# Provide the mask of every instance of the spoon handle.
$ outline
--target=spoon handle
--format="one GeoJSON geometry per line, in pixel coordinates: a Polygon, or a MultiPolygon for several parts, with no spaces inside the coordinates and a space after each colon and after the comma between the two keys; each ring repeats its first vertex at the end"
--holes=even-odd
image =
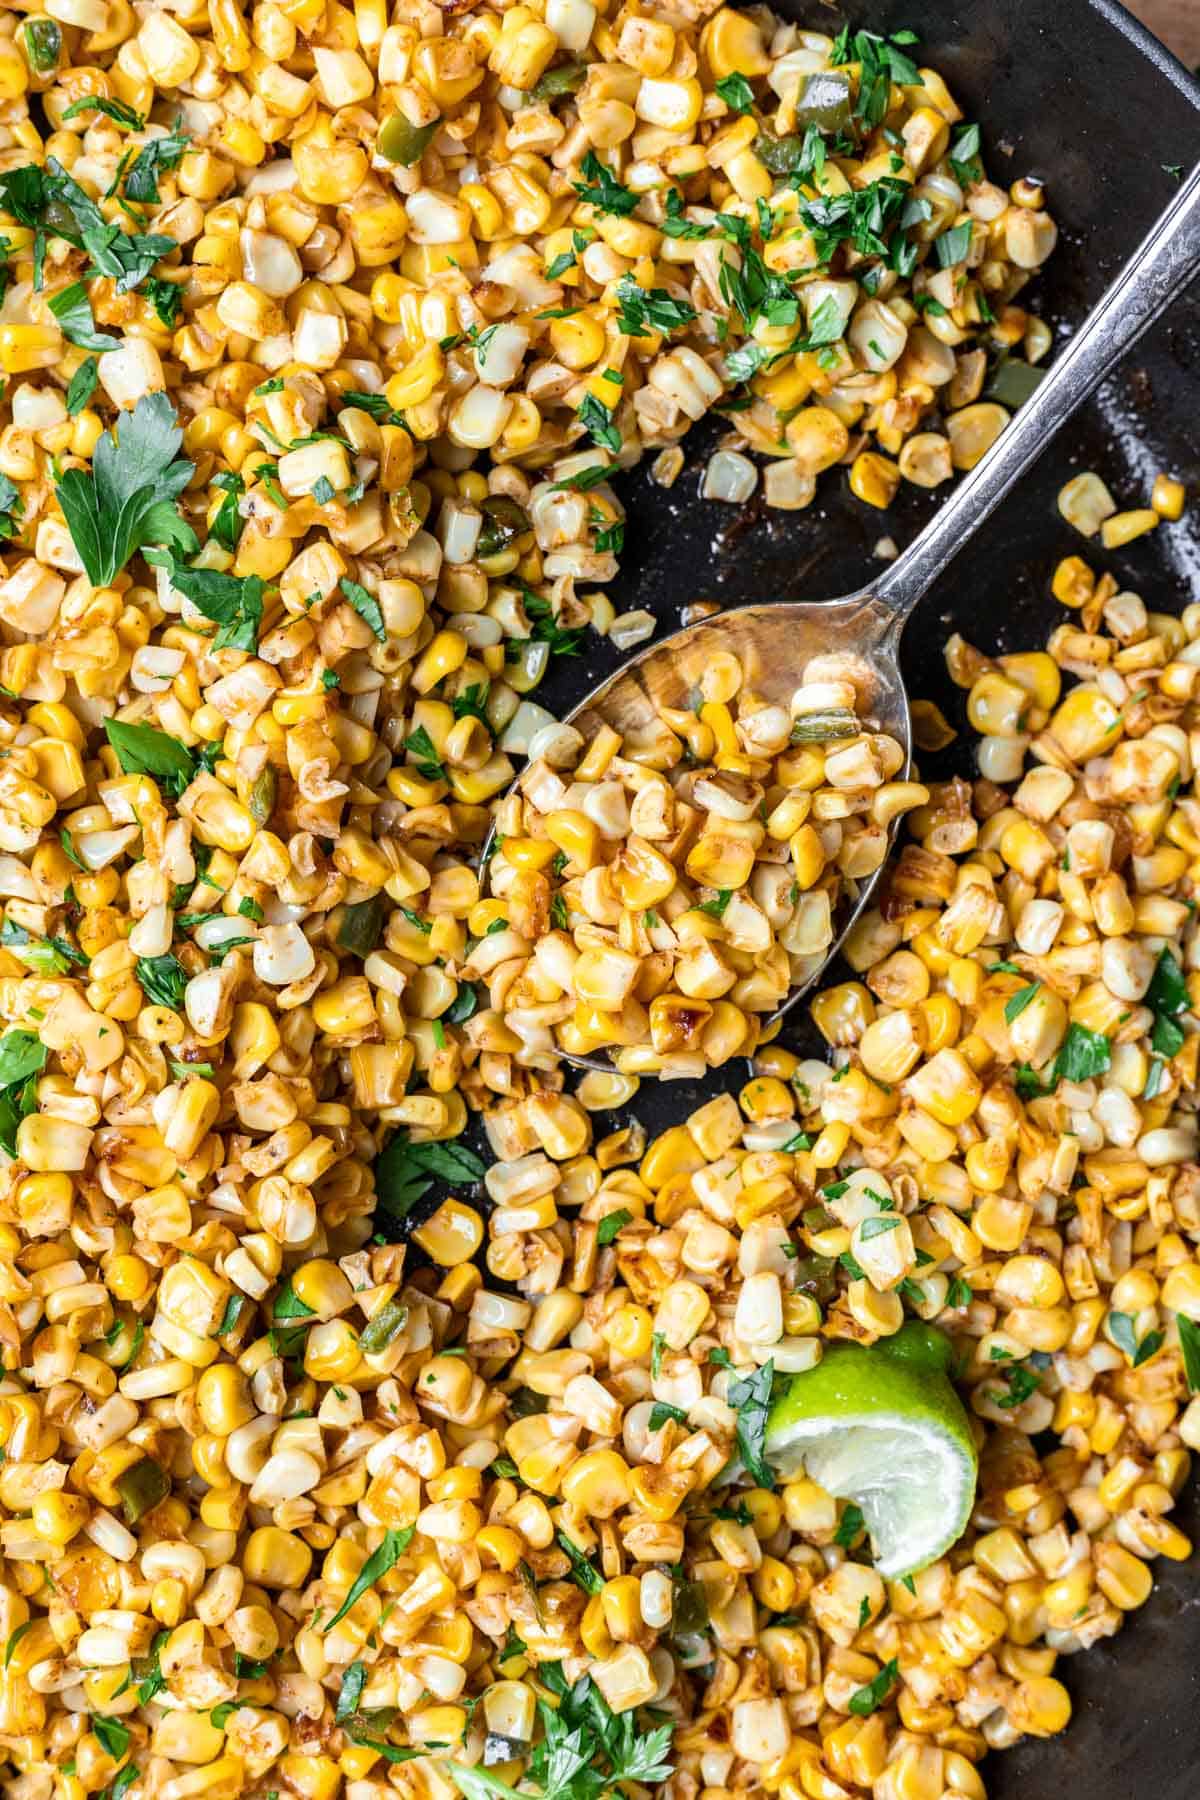
{"type": "Polygon", "coordinates": [[[908,548],[869,590],[891,615],[888,631],[896,631],[935,581],[1066,422],[1200,270],[1200,169],[1198,165],[1066,348],[976,468],[960,484],[908,548]]]}

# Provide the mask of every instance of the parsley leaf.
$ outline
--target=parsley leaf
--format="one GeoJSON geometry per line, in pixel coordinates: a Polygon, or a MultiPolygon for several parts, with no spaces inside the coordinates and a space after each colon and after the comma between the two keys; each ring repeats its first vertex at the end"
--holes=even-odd
{"type": "Polygon", "coordinates": [[[454,1141],[411,1143],[401,1130],[391,1140],[374,1164],[377,1204],[389,1225],[400,1225],[420,1199],[440,1180],[459,1188],[483,1181],[485,1166],[474,1153],[454,1141]]]}
{"type": "Polygon", "coordinates": [[[489,682],[472,683],[454,697],[451,703],[453,715],[456,721],[469,717],[476,718],[492,735],[492,728],[486,709],[490,688],[489,682]]]}
{"type": "Polygon", "coordinates": [[[662,1359],[667,1342],[665,1335],[656,1331],[652,1336],[650,1372],[653,1379],[657,1379],[661,1373],[662,1359]]]}
{"type": "Polygon", "coordinates": [[[418,772],[424,779],[434,782],[445,782],[447,778],[446,770],[425,727],[420,725],[405,739],[404,748],[413,758],[418,772]]]}
{"type": "Polygon", "coordinates": [[[479,1001],[477,990],[471,983],[462,982],[459,987],[454,999],[444,1015],[445,1021],[451,1024],[461,1024],[472,1018],[478,1009],[479,1001]]]}
{"type": "Polygon", "coordinates": [[[227,1301],[224,1313],[216,1331],[215,1336],[221,1337],[227,1335],[234,1330],[245,1306],[248,1302],[247,1297],[241,1294],[235,1294],[227,1301]]]}
{"type": "Polygon", "coordinates": [[[626,1208],[620,1208],[606,1214],[600,1221],[597,1230],[597,1243],[601,1246],[606,1246],[611,1244],[625,1225],[631,1222],[633,1216],[626,1208]]]}
{"type": "Polygon", "coordinates": [[[731,1382],[727,1391],[728,1404],[737,1411],[736,1435],[741,1460],[747,1472],[758,1485],[768,1489],[773,1488],[775,1478],[765,1456],[765,1437],[774,1377],[774,1361],[769,1361],[751,1375],[731,1382]]]}
{"type": "Polygon", "coordinates": [[[1090,1030],[1072,1022],[1053,1064],[1053,1078],[1079,1082],[1107,1072],[1111,1065],[1111,1046],[1107,1036],[1090,1030]]]}
{"type": "Polygon", "coordinates": [[[46,1048],[33,1033],[18,1029],[7,1031],[0,1039],[0,1088],[8,1088],[22,1083],[44,1068],[48,1053],[46,1048]]]}
{"type": "Polygon", "coordinates": [[[28,967],[44,977],[66,974],[73,965],[87,966],[89,959],[64,937],[35,937],[13,919],[6,917],[0,929],[0,944],[28,967]]]}
{"type": "MultiPolygon", "coordinates": [[[[531,640],[548,643],[551,655],[572,657],[580,654],[584,633],[582,627],[563,628],[558,625],[551,604],[526,587],[523,594],[524,610],[531,623],[531,640]]],[[[525,640],[510,640],[513,649],[525,640]]]]}
{"type": "Polygon", "coordinates": [[[732,890],[720,889],[715,897],[705,901],[696,903],[694,909],[718,919],[722,919],[732,896],[732,890]]]}
{"type": "Polygon", "coordinates": [[[98,205],[52,156],[43,168],[30,164],[0,176],[0,205],[21,223],[35,230],[35,288],[40,288],[45,239],[50,234],[90,253],[96,273],[112,278],[116,293],[132,291],[149,273],[158,259],[178,249],[175,240],[163,235],[126,234],[119,224],[106,220],[98,205]]]}
{"type": "Polygon", "coordinates": [[[981,180],[983,172],[980,160],[981,134],[979,124],[970,124],[959,127],[951,140],[948,157],[955,179],[964,187],[981,180]]]}
{"type": "Polygon", "coordinates": [[[614,471],[608,464],[598,463],[588,466],[553,483],[551,491],[568,491],[585,492],[600,485],[609,479],[614,471]]]}
{"type": "Polygon", "coordinates": [[[693,241],[705,239],[712,235],[712,226],[685,219],[682,198],[677,189],[672,188],[666,197],[665,214],[659,227],[667,238],[693,241]]]}
{"type": "Polygon", "coordinates": [[[11,1157],[16,1158],[16,1134],[21,1120],[37,1109],[35,1083],[47,1060],[47,1050],[32,1033],[17,1029],[7,1032],[0,1040],[0,1144],[11,1157]]]}
{"type": "Polygon", "coordinates": [[[748,112],[752,108],[754,101],[753,92],[745,76],[738,73],[732,73],[716,81],[716,91],[734,113],[741,114],[748,112]]]}
{"type": "Polygon", "coordinates": [[[343,576],[340,583],[342,593],[352,607],[367,623],[379,642],[386,643],[387,635],[382,613],[378,600],[358,583],[343,576]]]}
{"type": "Polygon", "coordinates": [[[252,653],[257,649],[259,629],[262,621],[264,585],[260,577],[253,575],[241,578],[207,569],[189,567],[179,564],[169,552],[162,557],[152,552],[147,559],[167,568],[171,585],[187,598],[205,618],[220,625],[211,646],[214,650],[230,647],[252,653]]]}
{"type": "Polygon", "coordinates": [[[605,1586],[603,1575],[598,1571],[584,1552],[561,1528],[556,1533],[557,1542],[568,1558],[574,1580],[584,1591],[591,1595],[599,1594],[605,1586]]]}
{"type": "Polygon", "coordinates": [[[971,246],[972,229],[969,221],[944,232],[933,241],[936,259],[941,268],[948,268],[965,260],[971,246]]]}
{"type": "Polygon", "coordinates": [[[1138,1368],[1161,1348],[1164,1341],[1164,1332],[1152,1331],[1139,1341],[1136,1337],[1134,1316],[1120,1311],[1110,1311],[1108,1318],[1109,1333],[1114,1343],[1130,1358],[1133,1368],[1138,1368]]]}
{"type": "Polygon", "coordinates": [[[347,390],[342,394],[338,403],[339,408],[351,407],[366,412],[379,423],[395,424],[406,427],[403,415],[391,407],[384,394],[352,390],[347,390]]]}
{"type": "Polygon", "coordinates": [[[50,297],[48,304],[67,340],[78,347],[103,353],[119,348],[119,339],[97,330],[86,286],[83,281],[77,281],[50,297]]]}
{"type": "Polygon", "coordinates": [[[612,412],[592,393],[588,392],[578,410],[577,417],[597,445],[610,451],[615,455],[620,453],[622,446],[622,435],[613,421],[612,412]]]}
{"type": "Polygon", "coordinates": [[[899,1678],[899,1668],[897,1659],[889,1659],[870,1683],[856,1690],[848,1700],[849,1711],[858,1716],[868,1716],[876,1711],[885,1701],[899,1678]]]}
{"type": "Polygon", "coordinates": [[[1175,1313],[1188,1390],[1193,1393],[1200,1392],[1200,1325],[1183,1313],[1175,1313]]]}
{"type": "Polygon", "coordinates": [[[97,587],[109,585],[137,550],[148,544],[168,545],[189,553],[199,547],[194,533],[180,515],[175,501],[193,474],[193,464],[176,457],[183,438],[167,395],[159,391],[142,397],[133,412],[123,412],[115,432],[102,433],[97,443],[90,472],[75,467],[64,472],[55,489],[72,538],[90,581],[97,587]]]}
{"type": "Polygon", "coordinates": [[[598,211],[617,216],[629,216],[639,203],[639,196],[623,186],[597,156],[594,150],[589,149],[582,160],[581,171],[587,180],[573,184],[575,191],[581,199],[596,206],[598,211]]]}
{"type": "Polygon", "coordinates": [[[848,1551],[864,1528],[864,1517],[860,1507],[852,1502],[845,1506],[834,1535],[834,1543],[848,1551]]]}
{"type": "Polygon", "coordinates": [[[1007,1022],[1012,1024],[1034,999],[1041,986],[1040,982],[1035,982],[1019,990],[1011,996],[1004,1006],[1004,1015],[1007,1022]]]}
{"type": "Polygon", "coordinates": [[[223,498],[212,520],[208,535],[224,548],[232,552],[236,550],[244,525],[238,505],[239,498],[244,493],[245,485],[240,475],[232,471],[221,471],[213,476],[211,485],[223,493],[223,498]]]}
{"type": "Polygon", "coordinates": [[[182,965],[173,954],[138,959],[135,965],[136,979],[151,1003],[178,1011],[182,1007],[188,976],[182,965]]]}
{"type": "Polygon", "coordinates": [[[324,1629],[326,1634],[351,1610],[363,1593],[390,1571],[411,1541],[414,1531],[413,1525],[398,1529],[387,1529],[380,1545],[366,1560],[341,1605],[324,1629]]]}
{"type": "Polygon", "coordinates": [[[98,384],[98,362],[96,356],[88,356],[72,377],[66,393],[66,403],[68,414],[74,417],[88,405],[98,384]]]}
{"type": "Polygon", "coordinates": [[[121,101],[89,95],[72,103],[61,115],[64,123],[89,111],[98,111],[109,117],[114,122],[130,130],[141,131],[145,129],[146,122],[143,116],[121,101]]]}
{"type": "Polygon", "coordinates": [[[90,1719],[91,1729],[105,1753],[117,1761],[123,1757],[131,1741],[131,1732],[119,1719],[93,1714],[90,1719]]]}
{"type": "Polygon", "coordinates": [[[158,182],[160,175],[178,167],[191,141],[186,133],[175,131],[153,139],[143,147],[126,175],[124,191],[127,199],[142,205],[158,205],[160,201],[158,182]]]}
{"type": "Polygon", "coordinates": [[[1040,1391],[1040,1384],[1036,1372],[1022,1363],[1017,1362],[1011,1369],[1004,1371],[1007,1387],[1007,1393],[995,1397],[995,1403],[999,1408],[1007,1410],[1019,1407],[1036,1392],[1040,1391]]]}
{"type": "Polygon", "coordinates": [[[194,777],[196,766],[192,753],[176,739],[155,727],[108,718],[104,722],[105,733],[116,754],[122,773],[146,773],[156,780],[171,797],[177,798],[194,777]]]}
{"type": "Polygon", "coordinates": [[[168,330],[174,330],[182,307],[183,295],[182,286],[163,277],[151,276],[144,283],[144,294],[150,302],[160,323],[168,330]]]}
{"type": "Polygon", "coordinates": [[[1184,1033],[1174,1017],[1190,1007],[1190,998],[1182,969],[1170,950],[1165,947],[1160,951],[1153,975],[1145,996],[1145,1003],[1155,1014],[1150,1043],[1154,1051],[1166,1058],[1175,1056],[1184,1044],[1184,1033]]]}
{"type": "Polygon", "coordinates": [[[617,323],[618,329],[627,336],[644,336],[653,331],[665,334],[696,320],[698,314],[688,302],[673,298],[665,289],[643,288],[628,274],[617,283],[616,295],[620,308],[617,323]]]}

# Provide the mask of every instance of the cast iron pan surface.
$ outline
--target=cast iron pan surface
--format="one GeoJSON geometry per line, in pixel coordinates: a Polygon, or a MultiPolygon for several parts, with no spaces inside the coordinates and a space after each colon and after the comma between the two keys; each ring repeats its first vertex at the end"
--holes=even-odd
{"type": "MultiPolygon", "coordinates": [[[[941,71],[968,117],[982,123],[988,173],[1002,184],[1027,173],[1042,176],[1061,234],[1055,255],[1030,298],[1055,328],[1060,348],[1174,192],[1173,164],[1190,168],[1200,156],[1200,86],[1120,7],[1105,0],[866,0],[847,15],[815,0],[773,0],[775,10],[808,28],[833,33],[845,22],[876,30],[917,29],[923,42],[918,57],[941,71]]],[[[1178,612],[1200,594],[1200,480],[1200,307],[1194,294],[1182,294],[1175,307],[1030,474],[917,610],[905,633],[902,663],[910,696],[933,698],[963,735],[945,754],[920,759],[925,775],[975,774],[962,695],[946,678],[942,646],[955,629],[987,651],[1042,648],[1052,627],[1068,616],[1050,596],[1049,577],[1058,558],[1075,551],[1143,596],[1151,610],[1178,612]],[[1121,506],[1146,505],[1153,473],[1165,469],[1187,482],[1192,506],[1183,519],[1111,556],[1072,533],[1057,513],[1054,499],[1062,483],[1081,468],[1099,471],[1121,506]]],[[[664,635],[679,627],[681,607],[703,597],[723,604],[836,596],[870,580],[881,536],[908,544],[938,499],[905,486],[887,514],[854,501],[842,469],[821,478],[816,504],[803,513],[771,513],[756,499],[741,511],[699,498],[702,465],[725,428],[713,420],[694,429],[684,442],[687,464],[673,490],[657,489],[643,466],[618,484],[629,515],[620,577],[609,592],[618,611],[647,606],[664,635]]],[[[1068,1790],[1082,1800],[1192,1800],[1200,1754],[1200,1562],[1177,1565],[1158,1560],[1153,1597],[1113,1640],[1060,1662],[1056,1671],[1072,1691],[1076,1713],[1065,1735],[989,1757],[983,1771],[991,1800],[1054,1800],[1068,1790]]],[[[601,1129],[639,1118],[652,1136],[716,1093],[743,1085],[747,1064],[738,1061],[701,1082],[644,1083],[632,1106],[601,1129]]],[[[622,658],[593,638],[580,661],[557,660],[536,699],[563,715],[622,658]]],[[[823,1058],[826,1049],[801,1010],[785,1023],[782,1042],[823,1058]]],[[[1195,1483],[1176,1516],[1190,1537],[1200,1536],[1195,1483]]]]}

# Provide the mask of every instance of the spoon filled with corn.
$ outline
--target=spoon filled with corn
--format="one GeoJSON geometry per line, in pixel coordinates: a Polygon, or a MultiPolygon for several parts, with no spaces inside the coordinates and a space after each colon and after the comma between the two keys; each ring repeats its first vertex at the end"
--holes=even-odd
{"type": "Polygon", "coordinates": [[[764,1031],[808,993],[876,892],[898,819],[929,799],[927,789],[910,777],[911,721],[898,658],[903,627],[912,610],[1064,424],[1200,269],[1200,174],[1197,169],[997,442],[900,558],[876,580],[850,594],[826,600],[755,603],[702,619],[641,652],[586,696],[567,718],[553,757],[531,759],[501,805],[485,853],[488,883],[507,914],[470,955],[476,975],[512,963],[503,1016],[530,1066],[552,1067],[557,1059],[632,1076],[688,1078],[753,1049],[764,1031]]]}

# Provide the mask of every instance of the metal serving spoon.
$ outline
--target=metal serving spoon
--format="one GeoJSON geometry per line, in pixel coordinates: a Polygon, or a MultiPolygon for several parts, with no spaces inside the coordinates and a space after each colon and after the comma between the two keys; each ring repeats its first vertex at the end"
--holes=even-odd
{"type": "MultiPolygon", "coordinates": [[[[748,684],[767,701],[787,703],[808,661],[832,653],[847,659],[860,694],[860,712],[874,728],[897,739],[911,758],[911,722],[897,655],[903,628],[912,610],[1061,428],[1175,298],[1200,274],[1200,172],[1197,166],[1078,332],[988,452],[898,560],[870,584],[848,595],[819,601],[755,603],[713,615],[646,648],[590,693],[565,719],[589,740],[604,722],[625,735],[647,729],[663,707],[687,709],[708,659],[715,651],[732,652],[742,662],[748,684]]],[[[817,982],[875,893],[887,860],[859,886],[822,965],[788,995],[769,1023],[784,1016],[817,982]]],[[[608,1071],[613,1065],[607,1056],[561,1055],[572,1064],[608,1071]]]]}

